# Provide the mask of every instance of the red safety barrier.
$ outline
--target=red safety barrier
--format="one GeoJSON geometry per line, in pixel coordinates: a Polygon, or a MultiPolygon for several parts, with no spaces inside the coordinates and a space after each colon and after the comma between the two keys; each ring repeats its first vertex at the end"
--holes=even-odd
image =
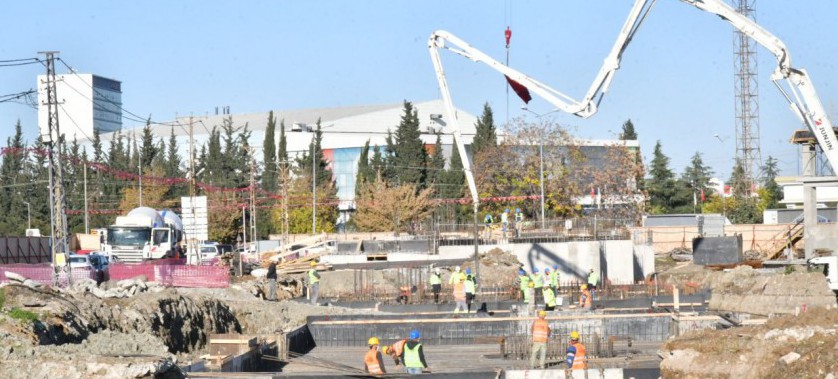
{"type": "Polygon", "coordinates": [[[156,278],[158,282],[166,286],[181,287],[204,288],[224,288],[229,286],[229,269],[225,267],[215,266],[204,266],[176,265],[174,266],[156,266],[156,278]]]}
{"type": "MultiPolygon", "coordinates": [[[[108,273],[109,280],[116,281],[143,276],[148,280],[157,282],[166,286],[177,287],[208,288],[224,288],[229,286],[229,269],[221,266],[197,266],[187,265],[177,262],[167,265],[154,262],[132,264],[113,263],[109,266],[108,273]]],[[[12,265],[0,265],[0,282],[8,282],[5,271],[13,272],[45,285],[51,285],[53,281],[53,268],[47,264],[14,264],[12,265]]],[[[91,269],[77,268],[72,271],[73,281],[85,278],[95,279],[95,274],[91,269]]],[[[59,276],[59,283],[66,284],[67,274],[62,272],[59,276]]]]}
{"type": "MultiPolygon", "coordinates": [[[[7,282],[10,280],[6,277],[5,272],[13,272],[44,285],[52,285],[53,281],[53,269],[51,265],[47,264],[15,264],[11,265],[0,265],[0,282],[7,282]]],[[[77,280],[86,278],[95,279],[95,274],[90,269],[84,268],[77,268],[72,270],[72,279],[77,280]]],[[[66,271],[59,274],[59,282],[66,283],[67,279],[66,271]]]]}
{"type": "Polygon", "coordinates": [[[116,281],[134,278],[140,276],[144,276],[147,280],[151,281],[155,280],[155,265],[149,264],[131,264],[113,263],[109,265],[109,280],[116,281]]]}

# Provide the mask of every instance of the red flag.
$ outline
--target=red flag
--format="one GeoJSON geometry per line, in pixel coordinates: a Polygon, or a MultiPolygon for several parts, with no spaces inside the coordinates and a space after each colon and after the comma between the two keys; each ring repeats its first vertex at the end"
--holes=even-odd
{"type": "Polygon", "coordinates": [[[594,187],[591,187],[591,197],[594,197],[595,196],[595,192],[594,187]]]}
{"type": "Polygon", "coordinates": [[[512,79],[505,75],[505,77],[508,83],[512,88],[517,95],[526,103],[532,100],[531,96],[527,88],[516,81],[512,79]]]}
{"type": "Polygon", "coordinates": [[[703,189],[702,189],[700,194],[700,198],[703,203],[706,200],[705,195],[705,193],[703,189]]]}
{"type": "Polygon", "coordinates": [[[510,45],[511,35],[512,37],[512,32],[510,28],[508,26],[505,32],[506,48],[508,49],[510,45]]]}

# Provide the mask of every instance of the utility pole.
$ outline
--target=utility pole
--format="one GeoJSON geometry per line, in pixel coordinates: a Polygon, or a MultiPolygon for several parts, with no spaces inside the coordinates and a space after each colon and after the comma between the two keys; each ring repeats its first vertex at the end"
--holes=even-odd
{"type": "Polygon", "coordinates": [[[48,133],[44,140],[48,149],[49,167],[51,243],[51,250],[53,269],[53,284],[58,287],[59,281],[59,271],[66,266],[68,277],[68,284],[72,284],[72,276],[71,267],[67,264],[69,252],[66,211],[65,194],[63,183],[63,168],[61,155],[63,151],[58,114],[59,103],[56,92],[55,55],[57,51],[38,52],[45,55],[46,71],[46,91],[48,120],[48,133]]]}
{"type": "MultiPolygon", "coordinates": [[[[139,189],[138,193],[139,199],[139,206],[141,207],[143,206],[142,197],[142,157],[141,148],[138,147],[136,150],[137,150],[138,169],[138,177],[139,189]]],[[[136,139],[134,139],[135,148],[136,146],[136,139]]]]}
{"type": "Polygon", "coordinates": [[[83,180],[84,202],[84,216],[85,234],[89,234],[89,216],[88,203],[87,180],[87,162],[83,162],[83,180]]]}
{"type": "Polygon", "coordinates": [[[282,182],[281,186],[282,190],[282,208],[283,230],[283,246],[287,246],[289,242],[289,203],[288,199],[289,171],[289,166],[287,161],[282,161],[279,166],[281,171],[281,178],[282,182]]]}
{"type": "Polygon", "coordinates": [[[317,183],[316,178],[315,149],[316,151],[315,140],[315,133],[312,136],[311,148],[312,162],[312,235],[316,235],[316,185],[317,183]]]}
{"type": "Polygon", "coordinates": [[[197,242],[195,236],[196,227],[195,202],[196,183],[195,172],[195,155],[194,140],[193,117],[190,113],[189,124],[189,168],[190,172],[189,189],[189,193],[190,193],[192,233],[187,242],[188,246],[187,250],[190,257],[194,255],[194,261],[187,258],[187,262],[193,261],[196,264],[200,263],[200,253],[197,247],[197,242]]]}
{"type": "Polygon", "coordinates": [[[255,188],[256,184],[255,179],[255,157],[254,148],[251,146],[247,146],[250,157],[250,215],[251,237],[251,241],[256,241],[256,229],[257,231],[256,222],[256,207],[255,188]]]}

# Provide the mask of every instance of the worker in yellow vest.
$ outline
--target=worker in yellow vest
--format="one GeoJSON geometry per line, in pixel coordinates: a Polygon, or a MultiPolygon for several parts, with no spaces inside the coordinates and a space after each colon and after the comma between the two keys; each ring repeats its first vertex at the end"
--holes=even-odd
{"type": "Polygon", "coordinates": [[[528,295],[529,283],[531,282],[530,278],[523,269],[520,269],[518,279],[519,284],[519,288],[521,292],[522,298],[525,303],[527,303],[529,299],[528,295]]]}
{"type": "Polygon", "coordinates": [[[541,299],[543,299],[542,291],[543,283],[544,283],[543,276],[539,274],[539,269],[534,267],[532,270],[531,280],[532,279],[535,291],[535,301],[537,302],[541,299]]]}
{"type": "Polygon", "coordinates": [[[364,364],[365,372],[372,374],[385,374],[386,372],[383,363],[383,358],[381,353],[379,350],[379,339],[376,337],[371,337],[368,341],[369,349],[364,358],[364,364]]]}
{"type": "Polygon", "coordinates": [[[423,371],[430,372],[428,368],[423,351],[423,347],[420,341],[420,333],[417,329],[410,332],[410,339],[405,343],[401,359],[408,374],[421,374],[423,371]]]}
{"type": "Polygon", "coordinates": [[[465,271],[466,275],[466,278],[464,282],[465,291],[467,308],[469,313],[474,300],[476,292],[476,276],[472,275],[471,269],[467,267],[465,271]]]}
{"type": "Polygon", "coordinates": [[[544,283],[542,291],[544,299],[545,305],[545,311],[551,311],[555,310],[556,304],[556,296],[552,289],[548,284],[549,283],[544,283]]]}
{"type": "Polygon", "coordinates": [[[440,270],[439,268],[435,268],[433,273],[431,273],[429,281],[431,285],[434,298],[434,303],[437,304],[439,303],[439,295],[441,291],[441,283],[442,283],[440,270]]]}
{"type": "Polygon", "coordinates": [[[316,306],[319,292],[319,286],[320,276],[316,269],[317,262],[313,261],[310,264],[311,268],[308,272],[309,291],[310,303],[316,306]]]}

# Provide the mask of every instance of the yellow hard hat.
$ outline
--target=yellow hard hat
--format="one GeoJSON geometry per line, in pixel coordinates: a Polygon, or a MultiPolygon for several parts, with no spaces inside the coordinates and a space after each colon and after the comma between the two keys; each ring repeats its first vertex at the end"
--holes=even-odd
{"type": "Polygon", "coordinates": [[[529,282],[528,283],[528,287],[530,288],[534,288],[535,286],[533,282],[531,281],[529,282]]]}
{"type": "Polygon", "coordinates": [[[539,310],[537,314],[538,314],[539,317],[545,317],[547,313],[545,310],[539,310]]]}
{"type": "Polygon", "coordinates": [[[572,331],[570,334],[570,338],[573,340],[578,340],[580,339],[580,335],[579,332],[575,331],[572,331]]]}
{"type": "Polygon", "coordinates": [[[370,337],[368,341],[368,345],[379,345],[380,340],[376,337],[370,337]]]}
{"type": "Polygon", "coordinates": [[[313,261],[311,261],[310,264],[311,267],[313,267],[317,265],[317,262],[313,261]]]}
{"type": "Polygon", "coordinates": [[[389,346],[385,346],[383,347],[382,348],[382,353],[384,354],[388,354],[389,348],[389,346]]]}
{"type": "Polygon", "coordinates": [[[583,290],[586,290],[588,288],[587,284],[583,284],[579,287],[583,290]]]}

